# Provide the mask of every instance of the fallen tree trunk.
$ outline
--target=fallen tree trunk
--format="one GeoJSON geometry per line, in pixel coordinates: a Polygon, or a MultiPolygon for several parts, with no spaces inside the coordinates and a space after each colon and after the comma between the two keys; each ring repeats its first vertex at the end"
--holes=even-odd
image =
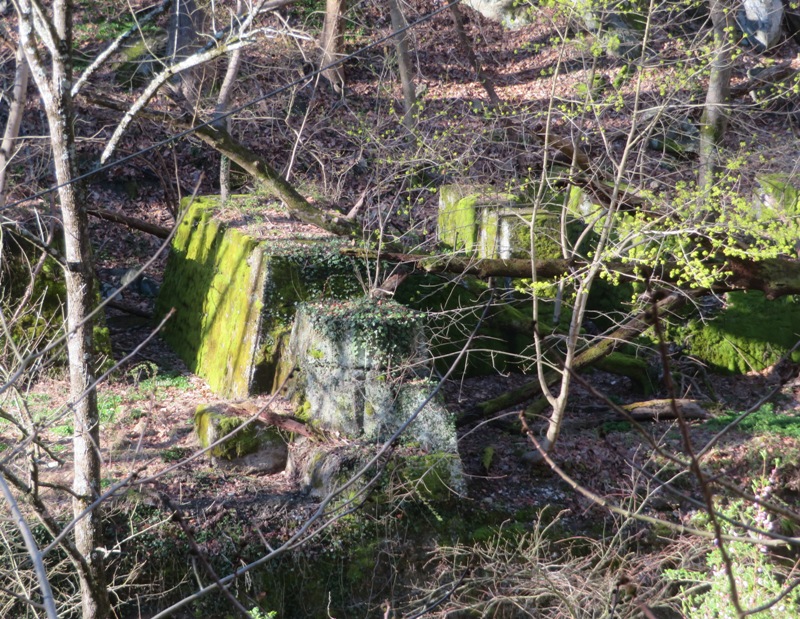
{"type": "MultiPolygon", "coordinates": [[[[446,273],[468,275],[484,279],[495,277],[528,278],[535,272],[537,278],[544,279],[557,278],[588,267],[588,263],[578,260],[553,259],[532,261],[528,259],[480,259],[473,256],[412,254],[393,252],[381,252],[360,248],[350,247],[341,249],[342,254],[373,260],[382,260],[410,265],[430,273],[446,273]]],[[[785,258],[764,259],[759,261],[728,258],[721,265],[727,276],[711,288],[714,293],[721,293],[737,290],[761,290],[769,300],[792,294],[800,294],[800,260],[785,258]]],[[[675,277],[670,274],[674,271],[680,272],[679,265],[673,262],[665,262],[656,269],[644,264],[618,260],[605,263],[605,268],[610,272],[621,275],[632,281],[661,281],[675,283],[675,277]]],[[[718,266],[709,261],[709,267],[718,266]]]]}
{"type": "Polygon", "coordinates": [[[336,235],[348,237],[356,236],[361,237],[362,229],[356,222],[348,219],[342,214],[326,212],[312,205],[261,156],[232,137],[223,127],[208,125],[194,125],[194,131],[196,136],[223,155],[227,157],[263,183],[266,189],[275,197],[283,201],[290,213],[305,223],[311,224],[336,235]]]}
{"type": "Polygon", "coordinates": [[[140,219],[116,213],[103,209],[88,209],[87,212],[92,216],[109,221],[122,224],[134,229],[142,231],[163,239],[169,238],[170,233],[169,229],[140,219]]]}
{"type": "MultiPolygon", "coordinates": [[[[653,308],[649,308],[625,323],[599,342],[591,346],[576,356],[571,371],[578,371],[590,366],[612,352],[618,344],[626,342],[642,333],[652,324],[653,308]]],[[[477,421],[542,394],[540,381],[536,379],[490,400],[478,404],[460,415],[456,422],[459,427],[477,421]]],[[[675,309],[686,302],[686,296],[674,292],[658,302],[656,306],[659,313],[675,309]]],[[[562,374],[556,371],[545,372],[545,382],[549,387],[561,380],[562,374]]],[[[539,413],[545,408],[536,401],[525,412],[530,415],[539,413]]],[[[546,405],[546,399],[541,401],[546,405]]]]}
{"type": "Polygon", "coordinates": [[[696,400],[686,399],[677,399],[673,401],[669,399],[658,399],[622,405],[620,408],[626,411],[626,415],[616,415],[619,420],[633,419],[635,421],[660,421],[677,419],[679,415],[686,419],[708,419],[708,414],[696,400]]]}
{"type": "Polygon", "coordinates": [[[268,411],[263,411],[258,417],[267,424],[286,431],[304,436],[311,439],[318,439],[319,435],[314,432],[310,427],[301,420],[295,417],[286,415],[282,415],[268,411]]]}
{"type": "MultiPolygon", "coordinates": [[[[265,187],[275,197],[283,201],[291,215],[306,223],[313,225],[337,235],[346,237],[361,236],[362,230],[356,221],[338,213],[328,213],[312,205],[261,156],[241,143],[222,127],[202,124],[200,120],[188,113],[184,118],[176,118],[144,108],[137,115],[163,123],[165,117],[185,127],[193,129],[196,136],[223,155],[227,157],[263,183],[265,187]],[[185,119],[190,118],[191,122],[185,119]]],[[[99,93],[92,93],[86,97],[95,104],[125,112],[130,104],[113,100],[99,93]]],[[[282,6],[285,0],[280,0],[266,6],[282,6]]]]}

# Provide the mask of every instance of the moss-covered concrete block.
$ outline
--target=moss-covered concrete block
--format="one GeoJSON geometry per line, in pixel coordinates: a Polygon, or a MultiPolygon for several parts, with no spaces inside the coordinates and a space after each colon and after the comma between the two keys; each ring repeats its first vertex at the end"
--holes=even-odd
{"type": "Polygon", "coordinates": [[[560,218],[567,217],[567,231],[569,242],[575,242],[584,226],[580,221],[589,206],[580,189],[572,187],[565,193],[547,188],[540,197],[535,189],[527,190],[525,195],[516,197],[484,187],[466,187],[454,185],[440,188],[438,227],[438,237],[441,244],[451,250],[477,254],[480,258],[529,258],[533,247],[537,259],[562,258],[560,218]]]}
{"type": "Polygon", "coordinates": [[[235,432],[230,438],[211,448],[209,452],[212,457],[230,461],[238,460],[247,465],[259,468],[260,472],[275,473],[283,471],[286,467],[288,456],[288,448],[285,440],[275,428],[267,426],[257,419],[243,425],[249,416],[246,411],[224,403],[197,406],[194,417],[194,429],[201,447],[205,449],[230,433],[235,432]]]}
{"type": "MultiPolygon", "coordinates": [[[[497,209],[484,209],[482,213],[479,252],[479,258],[530,258],[534,255],[536,260],[558,259],[563,258],[561,234],[561,213],[539,208],[519,206],[513,208],[497,209]]],[[[577,239],[583,229],[583,224],[570,217],[567,226],[567,240],[570,244],[577,239]]]]}
{"type": "Polygon", "coordinates": [[[480,236],[480,226],[481,214],[485,208],[490,207],[496,208],[506,206],[513,202],[513,197],[507,194],[498,193],[490,188],[456,185],[449,185],[440,188],[437,232],[440,243],[447,249],[471,253],[477,250],[480,236]]]}
{"type": "Polygon", "coordinates": [[[350,297],[362,290],[355,273],[358,269],[356,261],[340,256],[338,241],[298,234],[289,239],[261,241],[219,221],[214,215],[219,206],[216,196],[195,200],[188,209],[173,240],[156,308],[159,319],[174,308],[174,315],[165,326],[162,336],[194,372],[204,378],[215,392],[232,399],[274,390],[289,370],[280,366],[281,353],[287,343],[297,303],[315,299],[350,297]]]}
{"type": "Polygon", "coordinates": [[[360,299],[337,303],[303,305],[298,311],[289,348],[291,357],[300,369],[300,383],[308,408],[307,417],[327,430],[337,432],[350,438],[371,441],[385,441],[413,416],[414,420],[401,438],[430,450],[456,452],[456,440],[453,419],[439,398],[426,401],[436,386],[428,381],[416,379],[410,367],[425,368],[428,362],[421,314],[393,302],[360,299]]]}

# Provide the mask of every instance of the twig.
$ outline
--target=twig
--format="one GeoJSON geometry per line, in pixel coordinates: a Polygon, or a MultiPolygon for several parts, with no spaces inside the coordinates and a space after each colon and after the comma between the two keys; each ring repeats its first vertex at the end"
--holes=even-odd
{"type": "Polygon", "coordinates": [[[48,619],[58,619],[54,598],[43,561],[43,557],[34,538],[4,477],[0,473],[0,490],[8,504],[15,522],[22,536],[37,576],[44,606],[48,619]]]}

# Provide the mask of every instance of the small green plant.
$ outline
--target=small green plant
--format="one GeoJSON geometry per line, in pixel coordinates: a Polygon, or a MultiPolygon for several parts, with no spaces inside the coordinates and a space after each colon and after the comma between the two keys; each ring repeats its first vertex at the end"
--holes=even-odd
{"type": "Polygon", "coordinates": [[[139,408],[133,408],[129,413],[129,419],[133,421],[137,421],[147,415],[146,411],[139,408]]]}
{"type": "Polygon", "coordinates": [[[122,396],[118,394],[102,393],[98,395],[98,410],[100,421],[101,423],[108,424],[113,423],[115,419],[120,406],[122,402],[122,396]]]}
{"type": "Polygon", "coordinates": [[[252,619],[274,619],[278,616],[276,611],[263,611],[257,607],[254,607],[248,612],[252,619]]]}
{"type": "MultiPolygon", "coordinates": [[[[800,618],[800,591],[795,589],[784,591],[787,578],[780,565],[774,562],[765,547],[743,542],[727,542],[725,548],[732,564],[740,606],[746,611],[776,601],[772,605],[753,616],[765,619],[800,618]]],[[[682,586],[684,615],[688,617],[699,617],[711,619],[734,617],[729,580],[720,550],[714,547],[705,555],[707,570],[676,569],[664,571],[668,579],[692,583],[682,586]]],[[[720,520],[724,534],[737,534],[737,527],[733,523],[742,523],[766,531],[774,530],[777,524],[771,514],[758,505],[746,503],[742,500],[736,500],[717,509],[724,518],[720,520]]],[[[763,476],[753,482],[753,493],[761,500],[771,499],[776,486],[779,464],[776,460],[768,478],[763,476]]],[[[705,529],[711,529],[710,520],[705,512],[695,516],[696,523],[705,529]]]]}
{"type": "Polygon", "coordinates": [[[160,391],[171,388],[179,390],[187,390],[190,386],[188,377],[182,374],[176,373],[170,373],[160,374],[158,366],[154,363],[150,362],[146,362],[138,364],[127,371],[127,375],[132,379],[135,389],[135,391],[131,397],[132,400],[141,400],[153,397],[160,391]]]}
{"type": "Polygon", "coordinates": [[[491,466],[494,457],[495,451],[494,446],[488,446],[483,450],[482,460],[482,464],[484,469],[488,472],[491,466]]]}
{"type": "Polygon", "coordinates": [[[52,432],[57,435],[62,436],[71,436],[74,432],[74,428],[72,424],[67,423],[62,425],[55,426],[52,428],[52,432]]]}

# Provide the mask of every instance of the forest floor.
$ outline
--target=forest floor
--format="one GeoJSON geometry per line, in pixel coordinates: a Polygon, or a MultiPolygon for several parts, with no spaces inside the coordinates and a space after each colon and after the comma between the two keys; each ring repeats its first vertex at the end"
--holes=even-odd
{"type": "MultiPolygon", "coordinates": [[[[223,513],[235,513],[242,521],[257,522],[258,532],[271,542],[283,539],[317,506],[287,474],[265,476],[212,466],[206,458],[179,465],[198,448],[191,427],[196,406],[217,400],[204,381],[191,373],[159,338],[133,352],[153,329],[146,320],[122,311],[108,310],[114,359],[118,361],[133,353],[100,387],[104,489],[135,476],[137,481],[158,477],[158,490],[174,498],[175,505],[188,512],[198,527],[218,521],[223,513]]],[[[711,416],[745,411],[773,392],[770,409],[759,417],[764,424],[732,428],[704,455],[703,462],[715,472],[745,486],[777,469],[779,496],[796,510],[800,504],[800,429],[793,427],[800,410],[800,369],[784,366],[739,376],[707,376],[703,386],[678,395],[713,401],[711,416]]],[[[609,517],[606,510],[579,493],[547,466],[533,463],[535,449],[514,423],[481,423],[460,430],[459,447],[467,484],[465,503],[510,514],[553,505],[564,511],[562,521],[575,536],[593,531],[609,517]]],[[[564,432],[551,456],[575,482],[608,499],[631,496],[631,489],[650,486],[642,470],[654,453],[648,440],[609,416],[610,407],[578,385],[570,400],[564,432]]],[[[170,228],[174,221],[175,193],[163,191],[163,171],[172,168],[180,179],[178,193],[215,193],[213,172],[219,160],[188,141],[170,151],[168,166],[161,155],[121,166],[88,188],[93,203],[170,228]]],[[[294,126],[308,122],[311,147],[283,172],[293,172],[300,185],[325,195],[325,202],[341,206],[355,204],[376,178],[368,171],[345,178],[345,172],[363,168],[376,154],[357,150],[333,128],[327,112],[335,106],[336,96],[321,86],[316,95],[298,94],[310,111],[306,118],[293,118],[294,126]],[[340,165],[327,172],[316,167],[314,151],[340,154],[340,165]]],[[[553,33],[545,22],[509,33],[466,9],[469,31],[492,68],[502,98],[517,102],[547,99],[549,86],[535,78],[553,63],[557,53],[542,45],[553,33]]],[[[453,50],[450,19],[444,14],[418,33],[416,43],[420,80],[432,116],[464,116],[457,135],[468,134],[483,121],[472,109],[486,97],[467,62],[453,50]]],[[[113,287],[122,270],[138,266],[157,256],[145,273],[160,282],[166,256],[160,239],[120,225],[92,220],[99,278],[113,287]]],[[[274,121],[295,103],[285,100],[243,121],[243,131],[254,147],[270,151],[275,157],[290,160],[295,136],[274,121]],[[271,143],[270,129],[281,134],[271,143]]],[[[452,381],[445,387],[448,403],[455,413],[533,377],[498,375],[452,381]]],[[[368,117],[374,110],[375,61],[382,59],[382,50],[349,66],[351,92],[345,106],[352,117],[368,117]]],[[[761,139],[769,131],[784,137],[772,144],[774,162],[797,153],[793,128],[780,117],[761,116],[753,126],[734,125],[728,140],[761,139]]],[[[55,448],[44,476],[50,481],[70,482],[71,421],[66,414],[46,430],[55,448]]],[[[469,172],[480,182],[494,176],[494,166],[536,165],[540,154],[509,155],[501,145],[487,143],[469,172]]],[[[628,379],[593,370],[586,379],[615,404],[645,399],[628,379]]],[[[56,374],[40,381],[31,390],[32,403],[41,410],[56,410],[66,402],[67,380],[56,374]]],[[[697,506],[681,496],[651,497],[646,511],[676,523],[686,522],[697,506]]],[[[685,455],[678,423],[672,421],[643,424],[653,443],[685,455]]],[[[435,195],[413,205],[412,227],[426,243],[435,219],[435,195]]],[[[698,453],[721,429],[710,420],[688,423],[693,449],[698,453]]],[[[259,62],[280,67],[289,52],[284,49],[250,57],[248,84],[256,82],[259,62]]],[[[367,219],[392,201],[393,184],[368,194],[367,219]]],[[[282,413],[294,412],[289,402],[259,395],[251,403],[282,413]]],[[[126,291],[123,302],[145,313],[152,312],[153,299],[126,291]]],[[[788,43],[772,56],[775,62],[786,60],[800,70],[796,44],[788,43]]],[[[682,172],[664,166],[652,176],[656,184],[675,184],[682,172]]],[[[561,86],[568,91],[587,75],[584,67],[566,73],[561,86]]],[[[147,145],[151,137],[144,121],[127,148],[147,145]]],[[[109,112],[107,117],[93,117],[86,131],[116,124],[117,118],[109,112]]],[[[385,15],[364,16],[364,20],[388,27],[385,15]]],[[[512,421],[519,410],[509,410],[503,416],[512,421]]],[[[733,83],[745,81],[744,67],[733,83]]]]}

